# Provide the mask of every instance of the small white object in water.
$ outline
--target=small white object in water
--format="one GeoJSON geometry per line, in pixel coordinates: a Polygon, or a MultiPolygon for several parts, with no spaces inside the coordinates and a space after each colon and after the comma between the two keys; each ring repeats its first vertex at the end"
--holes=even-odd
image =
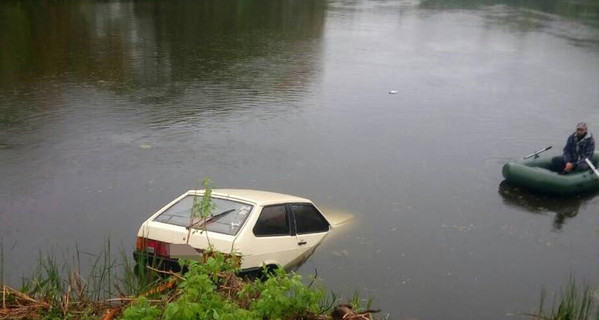
{"type": "Polygon", "coordinates": [[[389,94],[396,94],[399,92],[396,90],[393,90],[389,91],[389,94]]]}

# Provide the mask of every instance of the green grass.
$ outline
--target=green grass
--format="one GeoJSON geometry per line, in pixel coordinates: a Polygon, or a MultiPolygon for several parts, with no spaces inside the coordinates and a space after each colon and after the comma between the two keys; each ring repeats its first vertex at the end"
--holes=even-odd
{"type": "Polygon", "coordinates": [[[566,287],[560,290],[559,296],[555,297],[551,308],[547,311],[545,306],[546,294],[546,289],[542,290],[539,308],[536,314],[529,314],[532,318],[552,320],[599,320],[599,303],[597,302],[596,291],[586,284],[579,284],[574,277],[571,277],[566,287]]]}
{"type": "Polygon", "coordinates": [[[101,301],[112,297],[116,294],[133,295],[141,293],[160,278],[143,269],[137,276],[134,271],[135,263],[122,249],[116,257],[113,252],[110,240],[106,240],[98,254],[90,255],[90,260],[82,263],[87,265],[85,276],[81,273],[82,255],[77,245],[71,258],[73,262],[69,264],[63,261],[69,261],[63,257],[60,261],[54,253],[43,255],[38,253],[37,265],[31,274],[23,280],[21,289],[24,293],[47,298],[53,302],[70,287],[71,291],[76,289],[80,298],[92,301],[101,301]]]}
{"type": "MultiPolygon", "coordinates": [[[[21,285],[17,290],[7,287],[8,294],[4,294],[2,303],[7,305],[11,312],[19,312],[5,318],[0,312],[0,319],[21,317],[28,318],[40,317],[44,319],[96,319],[103,314],[105,310],[116,304],[110,298],[123,297],[135,297],[164,280],[157,274],[143,267],[139,272],[135,272],[135,263],[123,249],[116,256],[109,238],[103,245],[98,254],[83,254],[76,244],[74,253],[70,256],[57,255],[53,252],[46,254],[38,253],[36,265],[27,277],[23,277],[21,285]],[[85,276],[81,271],[83,264],[85,276]]],[[[4,288],[4,251],[0,243],[0,288],[4,288]]]]}
{"type": "MultiPolygon", "coordinates": [[[[216,251],[208,257],[205,263],[186,262],[186,274],[158,273],[148,268],[136,268],[136,264],[125,250],[117,250],[116,255],[110,241],[106,240],[98,254],[82,253],[77,245],[72,255],[38,254],[37,265],[28,277],[22,279],[22,286],[17,290],[8,287],[2,302],[8,308],[0,310],[0,319],[20,318],[63,319],[85,320],[102,318],[109,310],[116,310],[116,319],[138,320],[179,319],[229,319],[233,320],[276,319],[288,319],[323,320],[339,300],[333,293],[329,297],[316,280],[304,281],[300,275],[279,270],[260,279],[242,279],[237,276],[239,263],[216,251]],[[86,272],[82,276],[82,264],[86,272]]],[[[370,307],[371,299],[361,299],[357,293],[348,300],[355,310],[363,310],[362,306],[370,307]]],[[[0,274],[4,263],[2,246],[0,244],[0,274]]]]}

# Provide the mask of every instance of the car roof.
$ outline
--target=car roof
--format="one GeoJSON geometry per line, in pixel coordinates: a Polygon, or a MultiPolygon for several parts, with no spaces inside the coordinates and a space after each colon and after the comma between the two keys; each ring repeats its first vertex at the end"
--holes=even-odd
{"type": "MultiPolygon", "coordinates": [[[[249,189],[212,189],[212,194],[216,196],[239,199],[255,203],[261,206],[279,203],[292,203],[296,202],[305,203],[313,203],[308,199],[291,195],[266,191],[249,189]]],[[[189,193],[194,193],[203,194],[205,190],[189,190],[189,193]]]]}

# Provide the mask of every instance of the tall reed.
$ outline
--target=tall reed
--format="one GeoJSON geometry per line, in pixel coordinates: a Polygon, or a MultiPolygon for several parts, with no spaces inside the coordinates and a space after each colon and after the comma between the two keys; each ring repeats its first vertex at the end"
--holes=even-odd
{"type": "Polygon", "coordinates": [[[4,282],[4,249],[3,244],[4,243],[0,242],[0,288],[3,288],[4,282]]]}
{"type": "Polygon", "coordinates": [[[540,302],[538,311],[534,314],[530,314],[533,318],[537,318],[551,320],[599,320],[599,302],[597,304],[596,291],[586,284],[579,285],[575,278],[571,277],[566,287],[560,290],[559,296],[554,299],[553,304],[548,313],[545,310],[546,289],[542,289],[540,302]]]}
{"type": "MultiPolygon", "coordinates": [[[[110,239],[106,239],[98,254],[92,254],[81,252],[78,245],[75,246],[75,251],[70,259],[65,258],[57,259],[55,253],[43,254],[38,252],[37,265],[28,277],[23,277],[21,287],[19,291],[36,300],[51,305],[53,310],[66,310],[70,307],[100,309],[100,305],[106,305],[109,299],[119,297],[136,296],[153,286],[161,280],[157,274],[144,268],[136,268],[135,262],[126,254],[126,250],[121,249],[118,255],[115,255],[110,239]],[[90,257],[90,261],[83,261],[82,253],[90,257]],[[85,276],[81,275],[82,264],[84,270],[85,276]]],[[[0,245],[0,267],[3,266],[3,252],[0,245]]]]}

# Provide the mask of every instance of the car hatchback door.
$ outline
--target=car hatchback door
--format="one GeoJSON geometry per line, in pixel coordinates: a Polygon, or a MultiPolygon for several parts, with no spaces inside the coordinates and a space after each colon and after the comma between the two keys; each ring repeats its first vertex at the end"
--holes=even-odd
{"type": "Polygon", "coordinates": [[[297,257],[297,241],[292,228],[291,216],[287,211],[285,204],[265,206],[262,210],[252,230],[255,237],[250,247],[244,248],[244,265],[255,267],[263,264],[279,264],[287,269],[297,257]]]}
{"type": "Polygon", "coordinates": [[[327,234],[330,229],[330,224],[324,217],[312,204],[306,203],[301,203],[297,204],[290,204],[289,206],[293,214],[296,231],[298,258],[303,262],[311,255],[327,234]]]}

